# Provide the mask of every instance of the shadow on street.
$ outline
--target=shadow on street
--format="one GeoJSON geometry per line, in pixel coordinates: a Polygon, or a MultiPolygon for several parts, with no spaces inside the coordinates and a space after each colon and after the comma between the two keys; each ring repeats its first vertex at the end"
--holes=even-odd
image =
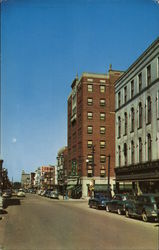
{"type": "Polygon", "coordinates": [[[20,199],[16,198],[12,198],[10,199],[6,199],[4,202],[4,208],[7,208],[8,206],[21,205],[20,199]]]}

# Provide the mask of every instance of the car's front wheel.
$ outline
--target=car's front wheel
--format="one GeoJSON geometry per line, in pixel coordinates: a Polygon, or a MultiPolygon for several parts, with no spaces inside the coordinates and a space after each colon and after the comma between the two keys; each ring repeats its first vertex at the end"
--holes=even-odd
{"type": "Polygon", "coordinates": [[[143,211],[142,215],[142,219],[145,223],[146,221],[147,223],[148,219],[147,215],[145,211],[143,211]]]}
{"type": "Polygon", "coordinates": [[[119,208],[118,207],[117,212],[120,216],[122,213],[121,209],[119,208]]]}
{"type": "Polygon", "coordinates": [[[106,206],[106,211],[109,212],[110,212],[109,206],[107,204],[106,206]]]}
{"type": "Polygon", "coordinates": [[[128,208],[127,210],[126,208],[125,213],[127,218],[131,217],[130,216],[128,208]]]}

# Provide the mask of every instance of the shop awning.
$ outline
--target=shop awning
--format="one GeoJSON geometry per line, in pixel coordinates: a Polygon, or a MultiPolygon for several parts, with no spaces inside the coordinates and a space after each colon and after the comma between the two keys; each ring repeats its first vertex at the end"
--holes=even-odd
{"type": "Polygon", "coordinates": [[[73,185],[69,186],[67,186],[66,190],[71,190],[75,188],[75,186],[73,185]]]}
{"type": "Polygon", "coordinates": [[[97,185],[99,184],[95,184],[94,189],[95,192],[100,192],[109,190],[108,189],[108,185],[107,184],[99,185],[101,184],[97,185]]]}

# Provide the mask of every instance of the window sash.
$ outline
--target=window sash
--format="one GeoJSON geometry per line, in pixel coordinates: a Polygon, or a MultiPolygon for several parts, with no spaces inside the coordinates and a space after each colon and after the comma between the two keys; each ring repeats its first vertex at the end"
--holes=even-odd
{"type": "Polygon", "coordinates": [[[87,100],[87,104],[91,106],[93,103],[93,98],[88,98],[87,100]]]}
{"type": "Polygon", "coordinates": [[[106,101],[104,100],[106,99],[100,99],[100,106],[105,106],[106,101]]]}
{"type": "Polygon", "coordinates": [[[93,92],[93,85],[92,84],[88,84],[87,87],[88,92],[93,92]]]}
{"type": "Polygon", "coordinates": [[[104,85],[100,85],[100,93],[105,93],[106,86],[104,85]]]}
{"type": "Polygon", "coordinates": [[[105,134],[105,127],[100,127],[100,134],[105,134]]]}
{"type": "Polygon", "coordinates": [[[93,127],[92,126],[88,126],[87,129],[88,134],[92,134],[93,132],[93,127]]]}

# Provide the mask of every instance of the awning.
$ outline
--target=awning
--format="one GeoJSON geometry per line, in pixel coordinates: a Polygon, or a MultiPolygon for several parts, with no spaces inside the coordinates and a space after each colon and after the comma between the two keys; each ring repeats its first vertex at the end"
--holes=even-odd
{"type": "Polygon", "coordinates": [[[73,185],[69,186],[65,189],[67,190],[71,190],[75,188],[75,186],[73,185]]]}
{"type": "Polygon", "coordinates": [[[101,185],[103,184],[101,184],[97,185],[99,184],[95,184],[94,189],[95,192],[106,191],[108,190],[108,185],[106,184],[101,185]]]}

